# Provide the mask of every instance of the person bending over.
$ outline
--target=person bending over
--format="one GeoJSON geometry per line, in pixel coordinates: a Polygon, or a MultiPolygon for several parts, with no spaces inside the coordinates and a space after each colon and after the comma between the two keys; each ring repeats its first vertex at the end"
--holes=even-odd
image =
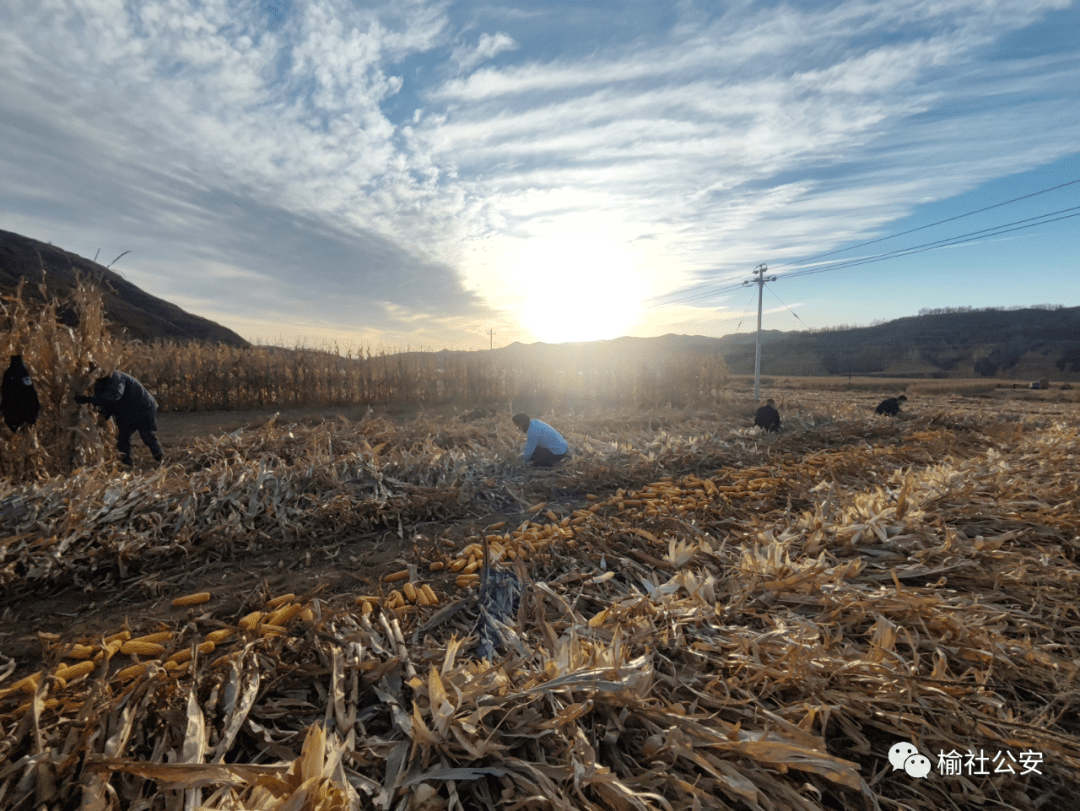
{"type": "Polygon", "coordinates": [[[527,414],[519,413],[511,418],[515,425],[528,436],[522,457],[523,461],[538,467],[550,467],[562,461],[568,455],[568,446],[566,440],[553,428],[539,419],[531,419],[527,414]]]}
{"type": "Polygon", "coordinates": [[[163,461],[163,451],[155,433],[157,429],[156,420],[157,403],[153,396],[133,377],[120,371],[115,371],[98,379],[94,386],[94,396],[77,395],[73,398],[77,403],[97,405],[105,416],[114,419],[118,430],[117,446],[123,465],[132,466],[131,449],[131,435],[137,431],[157,462],[163,461]]]}

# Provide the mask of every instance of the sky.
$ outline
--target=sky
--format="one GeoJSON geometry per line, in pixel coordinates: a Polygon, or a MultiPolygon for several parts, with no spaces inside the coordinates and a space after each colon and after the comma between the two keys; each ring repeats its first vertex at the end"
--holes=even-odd
{"type": "Polygon", "coordinates": [[[755,328],[758,287],[742,285],[764,263],[763,327],[786,330],[869,323],[943,306],[1080,305],[1080,38],[1080,0],[839,0],[835,2],[591,0],[537,3],[317,0],[298,2],[231,0],[5,0],[0,5],[0,227],[106,263],[128,251],[112,268],[148,292],[227,326],[252,342],[394,349],[478,349],[520,341],[558,342],[673,333],[717,336],[755,328]]]}

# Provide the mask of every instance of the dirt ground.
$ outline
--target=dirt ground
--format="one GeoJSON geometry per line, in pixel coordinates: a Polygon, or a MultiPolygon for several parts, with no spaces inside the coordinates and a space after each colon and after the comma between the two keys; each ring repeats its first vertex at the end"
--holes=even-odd
{"type": "MultiPolygon", "coordinates": [[[[463,546],[488,524],[501,520],[518,521],[522,514],[492,514],[481,519],[422,524],[403,528],[402,535],[392,531],[346,537],[314,552],[300,544],[277,543],[270,549],[230,553],[200,566],[183,565],[181,572],[158,571],[136,574],[105,589],[91,584],[12,599],[4,594],[0,615],[7,632],[0,634],[0,648],[21,670],[39,663],[45,651],[58,639],[69,640],[82,635],[113,633],[123,626],[146,633],[183,620],[190,609],[171,607],[181,582],[185,592],[214,591],[214,616],[240,616],[273,596],[288,593],[328,596],[377,592],[380,577],[416,561],[420,551],[429,559],[463,546]]],[[[317,424],[325,420],[361,420],[370,409],[366,406],[227,412],[159,413],[159,436],[167,455],[196,438],[239,429],[254,430],[276,415],[279,423],[317,424]]],[[[1005,390],[992,398],[992,407],[1003,422],[1012,422],[1035,413],[1050,420],[1080,414],[1078,403],[1047,401],[1034,391],[1026,398],[1005,390]]],[[[782,390],[762,394],[776,397],[782,414],[853,403],[872,410],[879,397],[866,392],[782,390]]],[[[944,394],[913,398],[907,408],[912,415],[933,408],[963,408],[978,401],[983,409],[988,395],[944,394]]],[[[378,413],[403,422],[415,418],[422,410],[414,405],[373,408],[378,413]]],[[[472,409],[455,404],[423,409],[441,419],[451,419],[472,409]]],[[[750,424],[753,412],[752,389],[731,392],[750,424]]],[[[515,403],[513,407],[551,418],[540,403],[515,403]]],[[[484,408],[506,412],[509,423],[510,404],[489,403],[484,408]]],[[[146,456],[139,440],[135,438],[135,457],[146,456]]]]}

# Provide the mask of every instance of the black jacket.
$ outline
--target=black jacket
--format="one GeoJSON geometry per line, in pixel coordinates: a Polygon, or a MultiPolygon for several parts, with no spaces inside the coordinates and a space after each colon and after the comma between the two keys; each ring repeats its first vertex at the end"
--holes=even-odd
{"type": "Polygon", "coordinates": [[[34,424],[38,416],[40,408],[39,399],[21,355],[12,355],[10,365],[4,373],[2,382],[0,410],[7,425],[13,432],[24,424],[34,424]]]}
{"type": "Polygon", "coordinates": [[[153,396],[133,377],[123,372],[115,372],[110,376],[100,378],[95,384],[95,395],[86,398],[86,402],[99,406],[105,415],[112,418],[119,424],[133,425],[156,430],[156,417],[157,403],[153,396]]]}

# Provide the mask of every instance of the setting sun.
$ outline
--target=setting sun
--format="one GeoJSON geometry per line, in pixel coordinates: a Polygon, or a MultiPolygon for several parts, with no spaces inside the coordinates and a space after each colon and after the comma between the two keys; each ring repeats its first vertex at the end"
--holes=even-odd
{"type": "Polygon", "coordinates": [[[586,223],[561,228],[546,235],[528,240],[508,257],[507,280],[520,297],[520,323],[540,340],[551,343],[611,339],[625,334],[638,323],[642,310],[645,286],[637,265],[638,257],[616,236],[602,229],[590,229],[586,223]]]}

